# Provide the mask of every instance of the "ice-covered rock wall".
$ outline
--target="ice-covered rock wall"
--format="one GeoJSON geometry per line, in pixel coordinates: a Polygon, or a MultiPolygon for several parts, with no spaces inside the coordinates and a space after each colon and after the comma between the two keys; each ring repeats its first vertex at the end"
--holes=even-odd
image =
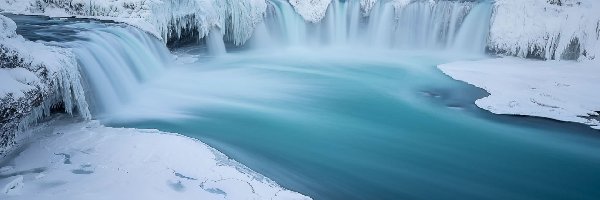
{"type": "Polygon", "coordinates": [[[151,33],[165,41],[181,38],[183,34],[189,34],[201,38],[207,36],[211,30],[219,30],[219,34],[224,35],[226,39],[238,45],[246,42],[253,33],[255,25],[261,22],[266,9],[266,0],[113,0],[109,1],[103,0],[0,0],[0,11],[22,14],[41,14],[51,16],[70,16],[91,17],[101,19],[107,19],[127,23],[151,33]]]}
{"type": "Polygon", "coordinates": [[[564,60],[571,59],[590,60],[600,56],[600,2],[593,0],[496,0],[491,21],[490,35],[488,47],[493,52],[507,55],[532,58],[564,60]]]}
{"type": "MultiPolygon", "coordinates": [[[[549,60],[593,60],[600,55],[600,9],[598,1],[592,0],[490,0],[493,4],[493,13],[490,20],[489,33],[487,40],[487,48],[491,53],[528,58],[533,58],[549,60]]],[[[361,7],[365,16],[372,15],[371,11],[378,2],[386,2],[394,4],[396,12],[396,21],[406,18],[404,10],[408,7],[415,7],[414,4],[428,5],[431,11],[440,16],[453,12],[452,7],[444,10],[439,10],[441,4],[447,4],[452,1],[456,4],[463,4],[467,2],[484,2],[486,1],[466,0],[360,0],[361,7]]],[[[330,6],[334,0],[288,0],[294,8],[306,21],[317,23],[324,19],[330,6]]],[[[414,21],[400,26],[406,26],[411,24],[424,23],[431,24],[431,18],[419,17],[420,21],[414,21]]],[[[440,29],[418,34],[440,35],[446,29],[440,29]]],[[[428,12],[428,9],[421,9],[421,11],[428,12]]],[[[420,15],[414,11],[413,15],[420,15]]]]}
{"type": "Polygon", "coordinates": [[[71,114],[76,113],[87,119],[91,118],[85,98],[83,88],[80,82],[80,76],[75,58],[70,51],[60,48],[46,46],[42,44],[28,41],[16,33],[16,24],[9,18],[0,15],[0,146],[0,155],[12,145],[16,136],[16,132],[50,114],[52,109],[59,109],[71,114]]]}

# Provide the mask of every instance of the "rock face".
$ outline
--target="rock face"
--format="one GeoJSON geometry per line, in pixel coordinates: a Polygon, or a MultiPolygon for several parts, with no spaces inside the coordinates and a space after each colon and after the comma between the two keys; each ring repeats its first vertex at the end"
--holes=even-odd
{"type": "Polygon", "coordinates": [[[0,86],[0,134],[0,155],[14,144],[16,133],[31,124],[50,114],[54,108],[72,114],[78,114],[87,119],[91,118],[80,81],[80,77],[77,67],[77,62],[69,50],[52,47],[26,40],[15,32],[16,26],[14,22],[8,18],[0,15],[0,86]]]}

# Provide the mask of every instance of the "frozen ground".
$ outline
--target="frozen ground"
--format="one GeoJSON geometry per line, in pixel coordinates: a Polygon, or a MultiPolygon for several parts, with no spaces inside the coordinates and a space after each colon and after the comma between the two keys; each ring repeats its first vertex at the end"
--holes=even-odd
{"type": "Polygon", "coordinates": [[[456,62],[438,66],[444,73],[455,79],[463,81],[486,90],[490,95],[475,102],[477,106],[496,114],[507,114],[543,117],[564,121],[582,123],[600,130],[600,124],[598,116],[600,109],[600,95],[597,91],[600,84],[600,64],[596,62],[543,61],[527,60],[516,58],[499,58],[489,60],[456,62]]]}
{"type": "Polygon", "coordinates": [[[33,136],[21,142],[22,145],[0,163],[0,199],[6,200],[13,199],[146,199],[311,199],[298,193],[284,189],[269,179],[228,158],[223,154],[199,141],[179,135],[151,130],[147,130],[103,127],[96,122],[75,122],[58,119],[42,125],[27,133],[33,136]]]}

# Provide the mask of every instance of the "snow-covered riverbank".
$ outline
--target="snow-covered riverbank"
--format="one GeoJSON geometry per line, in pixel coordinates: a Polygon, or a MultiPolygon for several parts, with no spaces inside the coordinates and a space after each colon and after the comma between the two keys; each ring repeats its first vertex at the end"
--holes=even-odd
{"type": "Polygon", "coordinates": [[[500,58],[480,61],[467,61],[445,64],[438,66],[444,73],[455,79],[463,81],[488,91],[491,95],[476,101],[477,106],[496,114],[524,115],[542,117],[571,122],[583,123],[596,129],[600,129],[600,123],[597,119],[600,109],[600,94],[596,91],[600,83],[600,64],[596,62],[542,61],[528,60],[516,58],[500,58]]]}
{"type": "Polygon", "coordinates": [[[0,199],[310,199],[310,198],[281,187],[269,179],[228,158],[223,154],[199,141],[176,134],[162,132],[154,130],[147,130],[104,127],[95,121],[85,122],[75,122],[71,119],[59,119],[34,128],[25,134],[32,137],[21,141],[21,145],[0,164],[0,199]]]}

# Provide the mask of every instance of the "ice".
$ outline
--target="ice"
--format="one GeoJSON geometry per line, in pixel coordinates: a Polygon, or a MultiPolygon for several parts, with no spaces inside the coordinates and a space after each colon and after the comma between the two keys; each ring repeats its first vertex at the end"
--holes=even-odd
{"type": "Polygon", "coordinates": [[[1,124],[0,128],[3,133],[0,142],[0,154],[9,148],[13,144],[16,132],[25,128],[50,114],[51,108],[61,103],[63,104],[65,112],[78,115],[85,119],[92,119],[81,83],[81,77],[78,70],[78,65],[73,54],[67,49],[49,46],[39,43],[28,41],[15,33],[16,25],[12,20],[0,15],[0,57],[0,75],[2,86],[0,90],[0,110],[14,110],[3,117],[8,121],[1,124]],[[17,123],[16,130],[5,131],[11,123],[17,123]]]}
{"type": "Polygon", "coordinates": [[[526,4],[521,0],[497,0],[494,5],[494,9],[490,31],[489,48],[503,54],[522,57],[533,57],[545,59],[554,59],[559,60],[570,59],[591,60],[600,55],[600,14],[597,0],[564,1],[562,5],[551,4],[544,0],[528,0],[526,4]]]}
{"type": "Polygon", "coordinates": [[[263,16],[266,10],[266,2],[262,0],[154,0],[150,1],[142,0],[115,0],[111,1],[101,0],[23,0],[16,1],[12,0],[0,0],[0,10],[20,14],[39,14],[58,17],[73,16],[112,20],[129,24],[151,33],[165,42],[169,39],[182,37],[182,30],[189,29],[196,31],[200,38],[207,36],[212,28],[216,27],[225,30],[225,36],[227,40],[239,45],[244,43],[251,37],[255,26],[263,20],[263,16]]]}

